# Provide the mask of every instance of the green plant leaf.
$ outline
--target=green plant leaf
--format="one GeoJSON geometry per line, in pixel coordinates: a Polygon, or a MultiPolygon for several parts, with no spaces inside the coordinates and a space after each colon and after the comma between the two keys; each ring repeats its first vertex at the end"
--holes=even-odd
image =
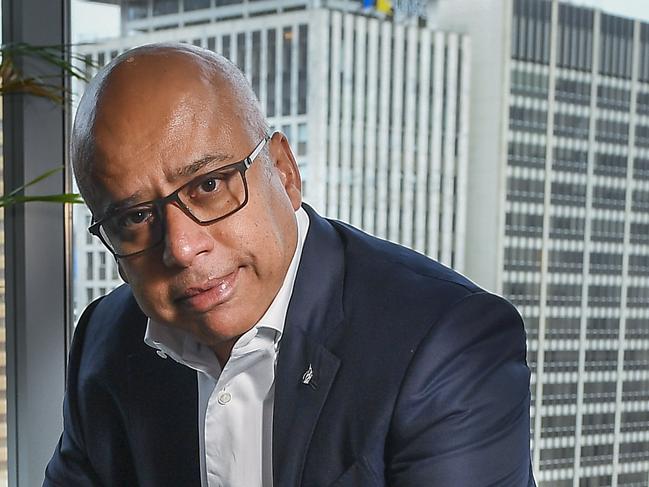
{"type": "Polygon", "coordinates": [[[21,186],[17,188],[10,192],[8,196],[12,196],[16,195],[25,189],[53,175],[54,174],[63,170],[65,166],[59,166],[47,171],[21,186]]]}
{"type": "Polygon", "coordinates": [[[37,201],[44,202],[69,203],[76,204],[85,202],[78,193],[68,193],[44,195],[27,195],[19,194],[29,187],[63,170],[64,166],[58,166],[40,175],[28,182],[13,190],[7,195],[0,195],[0,207],[6,207],[18,203],[37,202],[37,201]]]}
{"type": "Polygon", "coordinates": [[[79,204],[84,203],[84,201],[79,194],[73,193],[65,193],[61,194],[41,195],[32,196],[20,195],[0,197],[0,207],[5,207],[19,203],[36,202],[68,203],[75,204],[79,204]]]}

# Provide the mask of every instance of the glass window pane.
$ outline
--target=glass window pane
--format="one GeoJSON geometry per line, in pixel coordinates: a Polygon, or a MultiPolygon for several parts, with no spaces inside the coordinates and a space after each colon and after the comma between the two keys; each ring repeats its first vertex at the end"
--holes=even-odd
{"type": "Polygon", "coordinates": [[[163,15],[177,13],[179,9],[179,4],[178,0],[153,0],[153,15],[157,16],[159,15],[163,15]]]}
{"type": "Polygon", "coordinates": [[[201,9],[209,8],[210,4],[210,0],[183,0],[183,5],[184,11],[189,11],[201,9]]]}

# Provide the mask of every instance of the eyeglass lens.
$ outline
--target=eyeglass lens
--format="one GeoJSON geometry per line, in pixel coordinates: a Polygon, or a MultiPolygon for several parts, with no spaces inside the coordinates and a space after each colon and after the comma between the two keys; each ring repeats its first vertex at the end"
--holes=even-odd
{"type": "Polygon", "coordinates": [[[177,192],[176,197],[159,205],[152,204],[136,206],[125,210],[106,220],[100,227],[101,236],[117,255],[128,255],[145,250],[158,244],[164,237],[163,211],[167,203],[172,201],[194,220],[200,223],[207,223],[224,217],[240,209],[246,201],[246,188],[243,175],[236,167],[226,171],[218,170],[196,177],[177,192]]]}

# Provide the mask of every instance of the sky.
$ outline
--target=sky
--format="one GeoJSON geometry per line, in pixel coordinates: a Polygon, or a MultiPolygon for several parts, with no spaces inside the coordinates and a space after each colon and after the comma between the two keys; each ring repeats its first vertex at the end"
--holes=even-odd
{"type": "Polygon", "coordinates": [[[617,15],[640,19],[649,22],[649,0],[569,0],[569,3],[599,8],[607,12],[617,15]]]}

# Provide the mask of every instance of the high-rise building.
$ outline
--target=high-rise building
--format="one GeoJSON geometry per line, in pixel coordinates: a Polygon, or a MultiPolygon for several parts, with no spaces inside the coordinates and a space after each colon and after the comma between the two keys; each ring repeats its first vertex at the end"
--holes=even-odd
{"type": "Polygon", "coordinates": [[[532,396],[533,459],[539,486],[566,487],[597,486],[636,487],[649,486],[649,25],[596,10],[548,0],[439,0],[432,3],[429,17],[441,28],[470,34],[472,45],[470,100],[471,107],[465,271],[477,282],[510,297],[524,315],[528,329],[528,360],[533,371],[532,396]]]}
{"type": "MultiPolygon", "coordinates": [[[[146,17],[132,19],[137,2],[129,2],[123,7],[127,13],[122,29],[126,32],[144,30],[148,32],[125,36],[82,48],[81,52],[101,66],[129,47],[160,41],[179,41],[191,43],[219,52],[237,64],[247,76],[272,127],[283,131],[292,142],[303,178],[305,200],[326,216],[343,219],[376,235],[400,242],[457,268],[463,269],[467,168],[469,42],[466,36],[435,31],[411,21],[401,22],[379,18],[356,2],[335,2],[339,8],[315,8],[312,2],[248,2],[191,11],[192,22],[198,22],[197,12],[202,12],[202,24],[189,26],[187,5],[201,2],[146,2],[146,17]],[[162,3],[185,7],[185,11],[155,15],[162,3]],[[144,28],[147,21],[158,27],[159,17],[165,17],[164,25],[185,25],[163,30],[144,28]],[[269,8],[281,4],[280,12],[269,8]]],[[[76,208],[76,309],[119,282],[111,257],[83,231],[90,217],[82,208],[76,208]]]]}

